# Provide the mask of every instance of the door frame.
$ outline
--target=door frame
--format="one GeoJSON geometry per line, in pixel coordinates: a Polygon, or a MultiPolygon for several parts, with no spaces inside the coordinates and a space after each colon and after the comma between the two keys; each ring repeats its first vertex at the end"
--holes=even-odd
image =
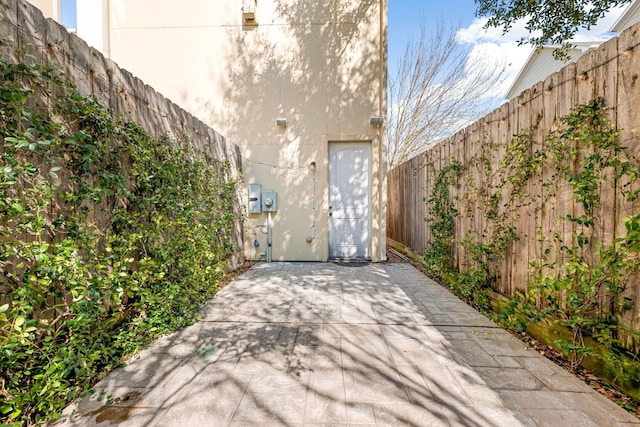
{"type": "Polygon", "coordinates": [[[340,260],[351,259],[366,260],[368,261],[372,259],[373,245],[372,224],[374,212],[373,211],[373,186],[374,164],[374,145],[372,140],[362,140],[356,139],[340,140],[342,139],[334,140],[328,140],[327,153],[328,160],[327,165],[327,207],[331,206],[331,189],[332,179],[331,175],[332,167],[332,149],[337,146],[366,146],[368,153],[368,175],[367,198],[367,217],[366,221],[367,239],[365,243],[365,253],[364,257],[343,258],[341,257],[332,257],[331,236],[332,231],[331,218],[327,212],[327,252],[329,260],[334,259],[340,260]]]}

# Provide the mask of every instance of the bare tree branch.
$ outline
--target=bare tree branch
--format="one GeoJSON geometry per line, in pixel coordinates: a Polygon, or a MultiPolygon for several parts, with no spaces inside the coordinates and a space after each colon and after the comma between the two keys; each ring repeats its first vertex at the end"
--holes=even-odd
{"type": "Polygon", "coordinates": [[[417,41],[408,43],[395,75],[390,79],[389,86],[388,140],[389,144],[388,157],[391,168],[409,159],[437,140],[451,135],[462,127],[481,117],[496,107],[499,101],[492,95],[504,76],[504,66],[500,64],[491,64],[481,55],[473,54],[472,46],[460,44],[456,38],[457,28],[452,26],[448,27],[441,23],[428,34],[425,25],[421,26],[420,35],[417,41]]]}

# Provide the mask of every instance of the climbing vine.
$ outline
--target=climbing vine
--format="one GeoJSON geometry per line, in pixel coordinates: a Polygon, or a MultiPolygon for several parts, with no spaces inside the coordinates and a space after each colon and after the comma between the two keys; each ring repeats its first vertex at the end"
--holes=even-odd
{"type": "Polygon", "coordinates": [[[432,237],[428,244],[425,254],[426,269],[427,273],[447,284],[458,295],[477,308],[486,311],[490,309],[487,294],[501,274],[502,262],[510,245],[519,238],[516,231],[516,224],[523,208],[531,203],[525,190],[530,179],[541,170],[543,155],[541,151],[531,151],[531,134],[516,135],[502,147],[494,143],[488,143],[483,146],[480,154],[473,158],[464,166],[454,159],[438,173],[428,200],[429,221],[432,237]],[[481,206],[484,228],[461,236],[454,235],[455,218],[460,215],[472,221],[476,206],[481,206]],[[464,254],[458,261],[458,268],[454,268],[452,256],[455,245],[460,245],[464,254]],[[451,198],[449,188],[459,188],[463,181],[466,189],[455,199],[451,198]],[[505,154],[501,162],[494,168],[492,162],[498,149],[504,150],[505,154]]]}
{"type": "Polygon", "coordinates": [[[640,214],[637,210],[625,216],[615,235],[603,232],[605,223],[611,228],[615,212],[623,205],[636,206],[640,191],[637,184],[640,162],[621,145],[620,134],[606,120],[606,108],[600,100],[593,100],[586,104],[576,106],[560,123],[560,128],[539,142],[534,141],[535,126],[527,133],[515,135],[505,144],[485,143],[480,153],[468,160],[464,167],[455,161],[440,171],[427,201],[432,238],[425,254],[426,270],[476,307],[488,308],[487,291],[494,288],[504,269],[502,262],[522,235],[518,225],[523,217],[538,224],[539,236],[524,236],[531,242],[536,242],[535,258],[531,259],[526,291],[516,291],[510,302],[496,318],[521,327],[545,319],[565,328],[571,333],[556,340],[555,344],[577,365],[585,355],[606,359],[609,366],[617,366],[617,376],[624,370],[640,385],[640,369],[630,367],[629,360],[635,359],[624,348],[636,348],[639,333],[622,324],[619,317],[634,306],[626,294],[640,279],[640,214]],[[553,231],[540,224],[540,216],[562,197],[573,208],[563,213],[553,231]],[[465,235],[454,235],[456,221],[466,222],[472,229],[465,235]],[[448,188],[464,188],[452,199],[448,188]],[[457,245],[457,266],[453,266],[453,249],[457,245]],[[614,192],[622,199],[617,202],[612,199],[614,192]],[[595,350],[593,342],[605,350],[595,350]]]}
{"type": "Polygon", "coordinates": [[[594,100],[587,104],[578,106],[561,121],[565,126],[563,131],[548,137],[549,158],[555,166],[556,172],[552,177],[569,186],[575,202],[575,212],[564,215],[562,221],[569,233],[556,233],[550,237],[541,236],[542,256],[532,262],[528,291],[520,308],[529,317],[551,317],[558,324],[571,330],[570,340],[557,340],[556,344],[569,356],[575,365],[580,364],[584,355],[595,354],[585,340],[586,335],[615,352],[621,347],[623,334],[638,335],[620,323],[619,314],[631,308],[623,296],[626,290],[636,285],[640,268],[639,212],[623,218],[624,237],[614,238],[603,235],[604,223],[613,219],[610,210],[617,209],[613,202],[603,208],[602,198],[618,190],[624,202],[635,202],[639,191],[631,189],[638,178],[638,159],[626,153],[619,140],[619,132],[612,128],[604,116],[605,108],[602,103],[594,100]]]}
{"type": "Polygon", "coordinates": [[[455,238],[454,228],[455,224],[455,217],[459,214],[450,193],[450,187],[455,186],[463,171],[463,165],[452,158],[450,163],[440,170],[435,180],[428,202],[429,224],[432,236],[424,256],[427,272],[432,277],[443,280],[454,272],[453,257],[455,238]]]}
{"type": "Polygon", "coordinates": [[[61,73],[47,66],[8,63],[0,59],[0,271],[0,423],[19,425],[41,424],[56,417],[67,402],[79,396],[126,356],[156,337],[193,322],[201,303],[215,294],[227,260],[233,250],[231,235],[235,219],[235,185],[228,164],[208,157],[167,138],[154,139],[140,127],[126,118],[112,116],[97,100],[80,95],[61,73]]]}

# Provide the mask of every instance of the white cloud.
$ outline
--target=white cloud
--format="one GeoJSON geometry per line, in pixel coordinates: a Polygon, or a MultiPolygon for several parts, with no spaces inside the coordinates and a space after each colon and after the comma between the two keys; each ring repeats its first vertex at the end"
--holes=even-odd
{"type": "Polygon", "coordinates": [[[523,22],[513,26],[510,32],[503,35],[501,29],[495,28],[485,29],[487,18],[476,18],[470,26],[459,30],[456,35],[458,42],[472,45],[469,63],[476,65],[479,57],[486,64],[488,69],[494,68],[499,69],[504,68],[504,75],[500,85],[486,96],[500,98],[504,97],[518,73],[531,53],[532,47],[528,45],[517,45],[520,39],[528,34],[523,22]]]}
{"type": "Polygon", "coordinates": [[[497,71],[504,69],[503,77],[499,86],[496,86],[492,92],[487,94],[487,97],[504,97],[518,73],[528,58],[532,49],[528,46],[519,46],[516,41],[508,40],[500,43],[488,42],[478,43],[474,45],[469,56],[469,63],[475,64],[480,60],[486,64],[488,69],[494,69],[497,71]]]}
{"type": "MultiPolygon", "coordinates": [[[[481,58],[486,63],[488,68],[502,65],[505,69],[504,78],[501,85],[489,96],[502,97],[506,94],[518,74],[533,51],[533,47],[527,44],[519,45],[518,41],[529,36],[524,20],[518,22],[513,25],[509,32],[504,35],[501,28],[484,28],[487,22],[487,18],[476,18],[468,27],[460,29],[456,34],[457,40],[461,43],[473,45],[469,62],[474,64],[474,59],[481,58]]],[[[581,30],[572,41],[581,42],[605,41],[611,37],[610,29],[628,5],[613,9],[590,30],[581,30]]]]}
{"type": "Polygon", "coordinates": [[[611,38],[614,34],[610,33],[610,29],[629,6],[629,4],[624,4],[624,5],[612,8],[596,25],[589,30],[582,30],[576,34],[574,41],[602,41],[611,38]]]}
{"type": "Polygon", "coordinates": [[[504,34],[501,28],[489,27],[491,28],[484,28],[487,22],[487,18],[476,18],[470,26],[459,30],[456,35],[459,42],[466,43],[475,44],[479,42],[486,42],[505,43],[511,41],[517,41],[528,34],[528,31],[526,30],[524,21],[514,24],[510,31],[504,34]]]}

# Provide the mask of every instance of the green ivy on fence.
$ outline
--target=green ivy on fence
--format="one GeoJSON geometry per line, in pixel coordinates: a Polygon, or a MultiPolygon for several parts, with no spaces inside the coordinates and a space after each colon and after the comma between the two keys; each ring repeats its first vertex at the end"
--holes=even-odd
{"type": "MultiPolygon", "coordinates": [[[[560,189],[568,188],[578,213],[566,214],[557,229],[572,230],[569,234],[541,230],[538,242],[540,257],[531,262],[527,292],[518,292],[497,319],[522,327],[542,319],[547,319],[569,330],[571,336],[554,343],[577,365],[586,354],[609,359],[609,366],[617,365],[618,372],[629,371],[628,361],[636,358],[623,349],[622,336],[638,341],[640,333],[623,326],[619,318],[620,313],[631,308],[624,294],[640,281],[640,212],[631,213],[623,219],[624,231],[620,237],[603,238],[602,223],[613,220],[602,208],[601,195],[617,191],[626,204],[636,202],[639,196],[637,185],[640,164],[637,158],[626,152],[619,139],[619,134],[605,119],[606,108],[600,101],[595,100],[577,106],[561,120],[562,128],[550,134],[539,145],[533,140],[534,128],[529,134],[516,135],[506,144],[485,143],[482,153],[464,165],[455,160],[439,171],[428,200],[429,222],[432,236],[425,253],[426,271],[446,284],[458,295],[481,309],[489,309],[487,291],[491,290],[503,267],[501,263],[514,242],[519,239],[518,220],[524,214],[537,215],[545,204],[559,197],[560,189]],[[470,230],[466,236],[455,235],[456,216],[466,216],[469,224],[474,213],[482,215],[483,230],[470,230]],[[604,355],[585,342],[585,335],[608,350],[604,355]],[[452,257],[456,245],[460,249],[456,266],[452,257]],[[460,189],[463,182],[464,191],[458,190],[454,198],[449,189],[460,189]],[[494,165],[493,160],[501,156],[503,161],[494,165]]],[[[640,375],[632,373],[634,383],[640,384],[640,375]]]]}
{"type": "Polygon", "coordinates": [[[543,249],[541,258],[531,262],[531,273],[527,291],[515,313],[555,318],[556,323],[569,329],[573,339],[555,342],[571,359],[575,365],[580,364],[583,355],[593,353],[583,340],[587,335],[611,350],[617,350],[621,345],[621,333],[637,335],[619,322],[618,316],[624,308],[624,292],[637,284],[640,267],[638,260],[640,245],[640,213],[623,218],[625,229],[624,237],[607,239],[601,234],[603,223],[613,221],[612,216],[602,210],[601,195],[618,191],[625,202],[635,202],[638,197],[638,190],[633,190],[631,185],[638,180],[639,164],[636,158],[626,153],[619,141],[619,132],[613,129],[604,118],[605,107],[598,100],[574,108],[570,114],[562,119],[564,130],[548,139],[548,158],[555,166],[556,172],[551,178],[568,183],[577,207],[575,214],[567,214],[561,219],[572,232],[567,236],[557,233],[551,237],[539,236],[543,249]]]}
{"type": "Polygon", "coordinates": [[[38,424],[57,417],[63,406],[86,391],[105,373],[152,339],[193,322],[202,303],[215,294],[226,263],[234,248],[230,236],[237,217],[234,210],[236,185],[227,163],[215,160],[166,138],[154,139],[132,121],[112,115],[94,99],[79,95],[63,76],[47,66],[8,63],[0,59],[0,263],[0,422],[18,425],[38,424]]]}
{"type": "Polygon", "coordinates": [[[455,219],[459,214],[449,189],[458,185],[458,181],[463,172],[463,165],[454,159],[450,163],[441,169],[435,181],[432,191],[428,200],[428,212],[430,216],[430,228],[432,236],[424,256],[427,261],[426,270],[431,277],[442,280],[450,276],[454,271],[453,256],[455,241],[455,219]]]}

